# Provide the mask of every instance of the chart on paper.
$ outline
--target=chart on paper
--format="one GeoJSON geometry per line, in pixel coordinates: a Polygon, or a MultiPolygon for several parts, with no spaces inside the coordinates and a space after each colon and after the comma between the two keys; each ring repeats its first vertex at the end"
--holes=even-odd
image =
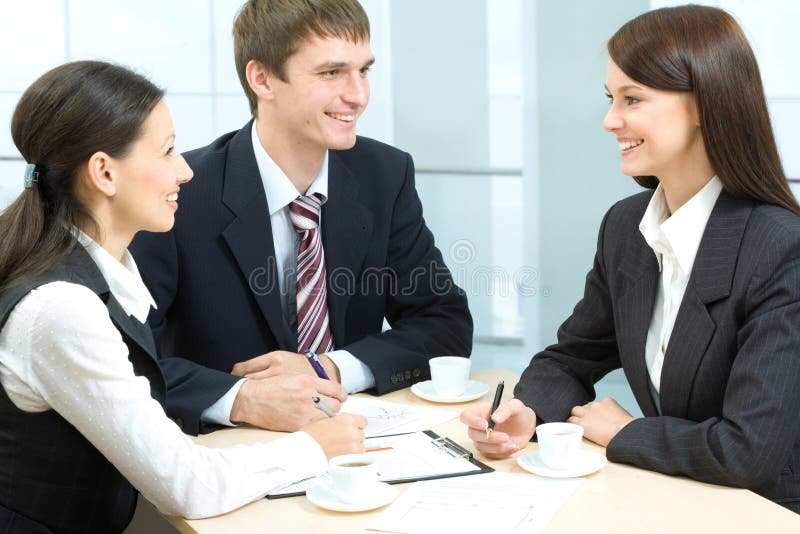
{"type": "Polygon", "coordinates": [[[351,396],[342,406],[342,412],[362,415],[367,419],[368,425],[365,431],[366,437],[371,437],[397,433],[421,431],[450,420],[458,416],[458,412],[394,403],[366,397],[351,396]]]}

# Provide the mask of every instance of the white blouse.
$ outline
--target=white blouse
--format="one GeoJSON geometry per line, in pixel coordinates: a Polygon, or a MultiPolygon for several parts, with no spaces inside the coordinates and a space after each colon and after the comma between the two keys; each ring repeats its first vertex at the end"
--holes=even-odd
{"type": "Polygon", "coordinates": [[[638,228],[656,256],[661,274],[646,343],[645,356],[651,382],[656,391],[660,393],[660,381],[665,355],[683,297],[685,293],[702,236],[714,206],[722,189],[722,184],[715,175],[704,187],[674,213],[670,214],[662,186],[657,186],[638,228]]]}
{"type": "MultiPolygon", "coordinates": [[[[28,412],[40,412],[53,409],[73,425],[150,501],[164,514],[198,518],[221,514],[263,497],[273,489],[324,472],[327,466],[325,454],[315,440],[305,432],[297,432],[271,442],[217,449],[197,445],[168,418],[160,405],[150,395],[149,380],[134,374],[122,336],[112,322],[104,303],[86,286],[54,281],[33,290],[18,303],[0,334],[0,383],[16,407],[28,412]]],[[[133,259],[126,251],[122,264],[83,234],[81,241],[100,269],[114,296],[126,312],[143,321],[153,301],[142,281],[133,259]]]]}

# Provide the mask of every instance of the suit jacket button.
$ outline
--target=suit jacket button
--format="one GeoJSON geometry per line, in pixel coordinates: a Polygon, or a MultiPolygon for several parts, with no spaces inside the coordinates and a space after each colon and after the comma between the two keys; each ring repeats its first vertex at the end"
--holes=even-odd
{"type": "Polygon", "coordinates": [[[392,383],[393,384],[397,384],[398,381],[396,376],[392,375],[390,378],[390,380],[392,383]]]}
{"type": "Polygon", "coordinates": [[[406,370],[404,374],[406,380],[410,380],[411,378],[411,372],[410,370],[406,370]]]}
{"type": "Polygon", "coordinates": [[[414,378],[418,378],[421,374],[421,372],[419,368],[415,368],[412,372],[412,374],[414,378]]]}

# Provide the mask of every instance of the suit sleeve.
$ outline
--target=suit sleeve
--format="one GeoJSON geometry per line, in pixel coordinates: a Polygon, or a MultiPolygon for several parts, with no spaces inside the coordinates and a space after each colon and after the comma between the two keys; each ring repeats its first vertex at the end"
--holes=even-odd
{"type": "Polygon", "coordinates": [[[343,348],[365,363],[374,374],[376,393],[381,394],[407,386],[411,383],[429,378],[428,358],[440,355],[471,355],[473,326],[465,292],[456,286],[439,250],[435,247],[433,235],[424,222],[421,203],[416,191],[414,165],[410,156],[406,155],[405,176],[394,206],[388,250],[387,265],[394,278],[392,291],[388,292],[385,313],[392,330],[368,336],[343,348]]]}
{"type": "Polygon", "coordinates": [[[169,318],[169,312],[177,291],[179,272],[176,247],[173,231],[163,233],[139,232],[130,248],[142,277],[157,305],[157,309],[152,309],[147,321],[152,329],[159,356],[159,361],[167,383],[167,414],[187,433],[195,435],[216,430],[219,426],[202,422],[200,418],[201,413],[219,399],[238,381],[239,377],[205,367],[189,360],[164,353],[166,330],[169,318]]]}
{"type": "Polygon", "coordinates": [[[704,482],[741,487],[757,491],[764,490],[775,484],[800,433],[800,359],[798,353],[800,314],[800,245],[795,237],[789,246],[774,238],[762,240],[770,245],[773,251],[756,251],[763,259],[757,275],[752,278],[743,302],[744,319],[737,333],[737,351],[728,379],[721,416],[697,422],[673,417],[657,417],[638,419],[629,424],[608,444],[607,455],[609,459],[665,473],[685,475],[704,482]]]}
{"type": "Polygon", "coordinates": [[[534,410],[539,423],[566,420],[573,406],[585,404],[595,398],[594,384],[610,371],[620,366],[611,300],[606,274],[604,255],[604,238],[612,208],[604,218],[599,233],[597,250],[592,268],[586,278],[584,296],[575,307],[570,317],[560,326],[557,336],[558,341],[533,357],[529,365],[523,372],[514,392],[515,397],[534,410]]]}

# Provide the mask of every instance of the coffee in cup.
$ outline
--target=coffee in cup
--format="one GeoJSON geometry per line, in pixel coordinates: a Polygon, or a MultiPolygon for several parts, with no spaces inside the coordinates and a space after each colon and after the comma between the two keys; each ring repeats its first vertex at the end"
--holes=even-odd
{"type": "Polygon", "coordinates": [[[363,454],[349,454],[334,457],[330,460],[328,472],[331,480],[331,489],[341,501],[355,503],[371,498],[375,491],[375,485],[379,481],[377,467],[373,457],[363,454]]]}
{"type": "Polygon", "coordinates": [[[556,422],[542,424],[536,427],[536,433],[538,437],[539,451],[539,457],[546,466],[552,469],[563,470],[573,465],[581,444],[583,436],[583,428],[577,424],[556,422]]]}

